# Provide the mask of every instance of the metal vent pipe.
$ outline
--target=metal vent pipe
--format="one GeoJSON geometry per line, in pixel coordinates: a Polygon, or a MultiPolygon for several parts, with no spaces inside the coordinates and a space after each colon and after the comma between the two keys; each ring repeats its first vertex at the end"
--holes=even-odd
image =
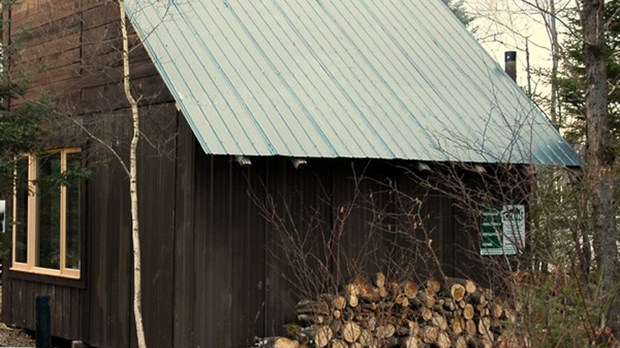
{"type": "Polygon", "coordinates": [[[516,60],[517,52],[515,51],[508,51],[506,52],[505,53],[505,71],[516,83],[516,60]]]}

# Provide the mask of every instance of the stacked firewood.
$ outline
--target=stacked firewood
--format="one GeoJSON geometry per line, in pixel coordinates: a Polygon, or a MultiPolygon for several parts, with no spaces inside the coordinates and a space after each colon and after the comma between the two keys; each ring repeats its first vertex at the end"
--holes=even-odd
{"type": "Polygon", "coordinates": [[[361,277],[347,285],[343,294],[324,294],[313,300],[303,300],[296,305],[298,324],[288,325],[286,337],[273,337],[256,341],[259,347],[288,348],[322,347],[343,348],[363,348],[398,347],[411,348],[424,347],[455,348],[480,347],[523,347],[528,344],[509,334],[506,323],[516,322],[515,310],[504,301],[494,296],[490,290],[482,289],[470,280],[449,279],[443,283],[431,279],[421,286],[412,281],[388,282],[383,274],[379,273],[372,283],[361,277]]]}

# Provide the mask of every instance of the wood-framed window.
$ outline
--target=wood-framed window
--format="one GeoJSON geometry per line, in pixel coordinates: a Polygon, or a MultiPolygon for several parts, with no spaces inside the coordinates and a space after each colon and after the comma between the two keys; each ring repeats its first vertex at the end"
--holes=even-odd
{"type": "Polygon", "coordinates": [[[38,154],[31,154],[20,157],[16,165],[13,205],[13,236],[12,265],[11,270],[77,279],[80,278],[81,257],[80,244],[80,181],[67,174],[68,168],[79,168],[81,161],[80,148],[66,148],[38,154]]]}

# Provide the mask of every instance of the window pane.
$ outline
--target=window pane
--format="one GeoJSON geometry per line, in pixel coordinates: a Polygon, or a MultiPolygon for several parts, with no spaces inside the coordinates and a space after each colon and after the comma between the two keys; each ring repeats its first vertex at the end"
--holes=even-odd
{"type": "Polygon", "coordinates": [[[59,269],[60,253],[60,152],[51,154],[40,156],[38,166],[37,190],[38,218],[37,251],[36,266],[47,268],[59,269]]]}
{"type": "Polygon", "coordinates": [[[15,262],[27,263],[27,248],[28,238],[27,231],[28,209],[28,196],[29,192],[28,181],[28,157],[23,157],[18,160],[16,166],[16,202],[14,209],[16,209],[15,222],[15,243],[14,248],[15,262]]]}
{"type": "MultiPolygon", "coordinates": [[[[65,268],[80,269],[80,241],[79,237],[80,225],[80,181],[78,176],[72,175],[68,175],[66,194],[66,245],[65,268]]],[[[67,170],[79,169],[80,164],[80,153],[68,153],[66,158],[67,164],[67,170]]]]}

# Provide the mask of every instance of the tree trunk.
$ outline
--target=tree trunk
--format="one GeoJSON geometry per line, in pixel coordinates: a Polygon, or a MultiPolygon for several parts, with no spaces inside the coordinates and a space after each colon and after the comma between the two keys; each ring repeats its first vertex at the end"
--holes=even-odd
{"type": "Polygon", "coordinates": [[[130,84],[129,57],[128,38],[126,24],[126,18],[124,6],[124,0],[119,0],[119,4],[123,49],[122,53],[123,67],[123,82],[125,95],[130,105],[133,128],[133,134],[130,145],[130,171],[129,175],[130,187],[132,239],[133,253],[133,279],[134,283],[133,302],[134,315],[138,347],[145,348],[146,344],[143,324],[141,304],[141,259],[139,230],[139,226],[137,178],[137,149],[140,137],[139,111],[137,102],[131,93],[130,84]]]}
{"type": "Polygon", "coordinates": [[[601,317],[601,327],[610,326],[616,335],[620,327],[618,302],[614,299],[617,275],[617,240],[615,226],[616,211],[614,207],[615,175],[613,168],[615,158],[611,145],[611,136],[609,126],[608,113],[606,57],[606,50],[604,14],[605,0],[583,0],[580,15],[583,31],[585,64],[586,68],[586,88],[585,98],[587,133],[587,169],[593,218],[593,246],[595,253],[595,257],[601,281],[600,287],[602,299],[610,304],[610,310],[601,317]]]}
{"type": "Polygon", "coordinates": [[[549,0],[549,12],[545,15],[548,19],[546,25],[551,45],[552,60],[551,79],[550,114],[551,120],[554,126],[559,129],[562,126],[563,122],[561,115],[561,111],[560,104],[558,100],[558,62],[560,57],[558,35],[556,24],[556,17],[555,0],[549,0]]]}

